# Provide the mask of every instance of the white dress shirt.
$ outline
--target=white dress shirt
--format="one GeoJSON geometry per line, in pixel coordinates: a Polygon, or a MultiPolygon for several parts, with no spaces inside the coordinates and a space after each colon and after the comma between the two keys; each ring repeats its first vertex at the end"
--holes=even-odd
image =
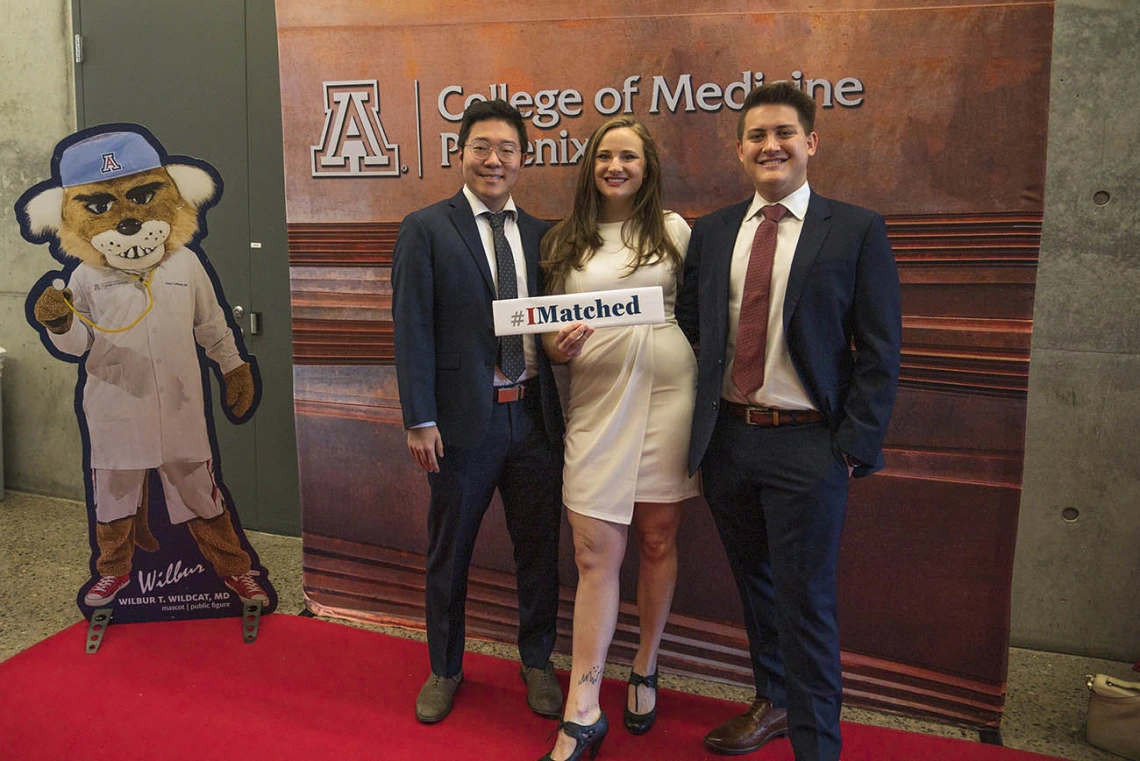
{"type": "MultiPolygon", "coordinates": [[[[527,269],[522,242],[517,223],[517,209],[512,197],[509,197],[502,210],[510,213],[505,217],[504,233],[511,248],[515,264],[518,298],[525,298],[530,295],[528,286],[527,269]]],[[[497,261],[494,248],[493,233],[487,214],[492,212],[465,184],[463,191],[470,205],[478,226],[484,250],[497,291],[498,285],[497,261]]],[[[525,370],[518,383],[537,376],[537,349],[532,335],[522,335],[525,364],[525,370]]],[[[496,366],[494,386],[514,384],[496,366]]]]}
{"type": "Polygon", "coordinates": [[[756,193],[738,232],[731,263],[729,290],[729,318],[725,370],[722,388],[722,398],[739,403],[785,410],[811,410],[815,409],[792,364],[785,335],[783,318],[785,294],[791,267],[810,197],[810,186],[806,183],[783,199],[768,200],[756,193]],[[778,203],[784,205],[788,213],[778,222],[776,247],[771,278],[764,380],[763,386],[748,397],[744,396],[732,380],[735,348],[743,289],[754,238],[762,216],[761,207],[778,203]]]}

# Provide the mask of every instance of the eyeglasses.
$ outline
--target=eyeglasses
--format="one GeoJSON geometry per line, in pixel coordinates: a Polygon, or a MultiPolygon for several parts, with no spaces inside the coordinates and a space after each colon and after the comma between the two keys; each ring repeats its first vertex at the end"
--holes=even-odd
{"type": "Polygon", "coordinates": [[[502,143],[498,145],[493,145],[483,141],[474,141],[466,144],[466,148],[479,160],[485,160],[489,158],[492,152],[496,153],[501,161],[509,162],[517,158],[520,154],[520,150],[518,146],[512,143],[502,143]]]}

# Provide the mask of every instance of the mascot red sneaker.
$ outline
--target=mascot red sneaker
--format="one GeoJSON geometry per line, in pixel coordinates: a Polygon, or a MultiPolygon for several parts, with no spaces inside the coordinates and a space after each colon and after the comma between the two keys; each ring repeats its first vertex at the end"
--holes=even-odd
{"type": "Polygon", "coordinates": [[[93,515],[94,578],[81,593],[82,604],[92,608],[118,602],[142,614],[131,619],[229,615],[227,587],[245,601],[270,605],[270,594],[254,577],[259,574],[217,474],[205,393],[209,383],[198,349],[220,377],[225,411],[234,423],[251,417],[260,385],[223,308],[222,293],[203,254],[195,248],[204,228],[205,211],[219,199],[222,179],[210,165],[183,157],[170,157],[148,131],[137,125],[109,125],[75,134],[56,147],[52,179],[27,191],[15,207],[25,239],[49,245],[66,270],[43,276],[28,299],[29,317],[55,355],[83,363],[77,407],[89,471],[88,493],[93,515]],[[176,549],[132,578],[135,547],[157,553],[160,548],[146,514],[158,495],[166,506],[162,528],[185,527],[197,550],[176,549]],[[216,573],[214,594],[195,577],[204,570],[201,559],[216,573]],[[148,494],[149,473],[156,472],[162,495],[148,494]]]}

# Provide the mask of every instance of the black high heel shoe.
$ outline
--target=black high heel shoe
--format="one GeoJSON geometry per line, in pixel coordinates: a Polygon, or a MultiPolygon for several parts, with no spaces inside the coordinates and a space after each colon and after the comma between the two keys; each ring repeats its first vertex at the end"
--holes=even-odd
{"type": "MultiPolygon", "coordinates": [[[[608,720],[603,712],[598,720],[588,726],[560,720],[559,729],[569,737],[575,740],[575,749],[565,761],[578,761],[586,752],[591,761],[596,757],[608,731],[608,720]]],[[[553,749],[538,761],[552,761],[553,749]]]]}
{"type": "MultiPolygon", "coordinates": [[[[652,710],[646,713],[635,713],[628,708],[628,697],[623,717],[623,721],[626,728],[631,734],[638,735],[644,734],[650,730],[656,720],[656,699],[652,710]]],[[[631,670],[627,685],[633,687],[635,695],[635,707],[639,707],[637,695],[637,687],[642,684],[653,690],[656,698],[658,683],[658,671],[645,677],[631,670]]]]}

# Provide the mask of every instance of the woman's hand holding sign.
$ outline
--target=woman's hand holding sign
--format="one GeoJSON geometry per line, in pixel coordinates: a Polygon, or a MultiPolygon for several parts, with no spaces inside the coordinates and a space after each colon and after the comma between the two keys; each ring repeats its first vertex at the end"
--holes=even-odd
{"type": "Polygon", "coordinates": [[[543,346],[550,360],[557,363],[565,363],[579,355],[588,339],[594,332],[594,328],[582,322],[574,322],[564,326],[556,333],[549,333],[543,334],[543,346]]]}

